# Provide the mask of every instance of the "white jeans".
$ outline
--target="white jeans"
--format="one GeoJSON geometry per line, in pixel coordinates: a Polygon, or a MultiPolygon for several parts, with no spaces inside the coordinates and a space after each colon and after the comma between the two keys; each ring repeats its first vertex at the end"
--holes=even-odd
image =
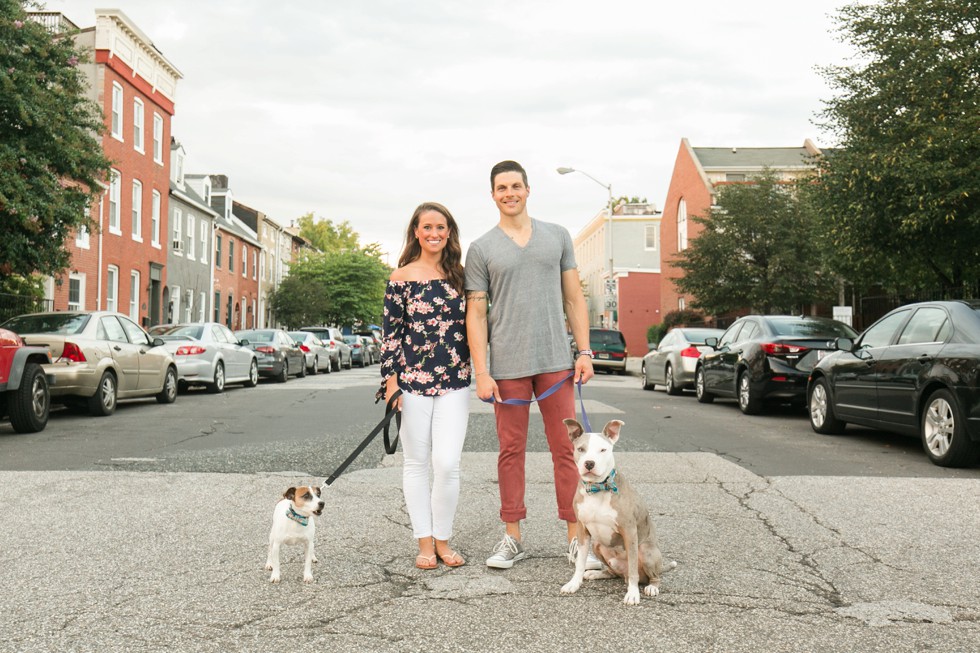
{"type": "Polygon", "coordinates": [[[459,495],[460,481],[460,460],[467,427],[470,389],[465,388],[434,397],[415,395],[403,391],[402,421],[399,433],[404,453],[403,490],[415,538],[433,537],[440,540],[450,540],[459,495]],[[433,473],[430,491],[430,460],[433,473]]]}

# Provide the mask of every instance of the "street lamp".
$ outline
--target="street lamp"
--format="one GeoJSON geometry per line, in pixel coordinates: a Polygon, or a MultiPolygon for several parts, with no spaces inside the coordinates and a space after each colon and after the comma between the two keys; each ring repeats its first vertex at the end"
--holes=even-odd
{"type": "MultiPolygon", "coordinates": [[[[562,175],[577,172],[584,175],[606,189],[608,193],[607,218],[607,228],[608,234],[607,238],[608,256],[608,278],[610,286],[607,287],[606,297],[614,296],[614,292],[610,287],[614,280],[613,261],[613,196],[611,184],[605,184],[600,181],[586,172],[569,167],[558,167],[557,172],[562,175]]],[[[612,326],[612,314],[610,314],[610,326],[612,326]]]]}

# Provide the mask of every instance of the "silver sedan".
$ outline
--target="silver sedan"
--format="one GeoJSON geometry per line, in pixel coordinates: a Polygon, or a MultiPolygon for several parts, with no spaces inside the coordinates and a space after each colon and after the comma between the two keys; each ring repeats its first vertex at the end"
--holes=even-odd
{"type": "Polygon", "coordinates": [[[673,395],[680,394],[683,389],[692,389],[694,384],[694,376],[697,360],[704,351],[711,351],[711,347],[705,346],[703,341],[708,337],[719,337],[723,333],[722,329],[677,327],[671,330],[661,341],[656,348],[647,353],[641,361],[641,379],[643,390],[653,390],[655,385],[663,385],[667,393],[673,395]]]}
{"type": "Polygon", "coordinates": [[[242,345],[232,331],[223,324],[212,322],[173,325],[157,333],[165,343],[164,347],[173,354],[177,364],[179,383],[182,388],[199,385],[205,386],[210,392],[221,393],[228,383],[240,383],[247,387],[253,387],[257,384],[259,376],[256,353],[250,348],[242,345]]]}
{"type": "Polygon", "coordinates": [[[310,332],[302,331],[290,331],[288,333],[304,352],[305,360],[308,373],[312,375],[318,374],[319,372],[330,373],[332,369],[331,351],[316,335],[310,332]]]}

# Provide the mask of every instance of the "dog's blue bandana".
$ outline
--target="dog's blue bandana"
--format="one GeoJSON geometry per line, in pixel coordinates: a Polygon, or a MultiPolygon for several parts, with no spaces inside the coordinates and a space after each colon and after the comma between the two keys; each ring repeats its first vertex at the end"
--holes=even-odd
{"type": "Polygon", "coordinates": [[[290,506],[287,511],[287,517],[292,520],[304,527],[308,525],[309,520],[309,516],[303,516],[298,513],[290,506]]]}
{"type": "Polygon", "coordinates": [[[609,491],[618,494],[618,487],[614,480],[617,471],[614,468],[607,477],[602,481],[593,483],[593,482],[582,481],[587,493],[598,493],[602,491],[609,491]]]}

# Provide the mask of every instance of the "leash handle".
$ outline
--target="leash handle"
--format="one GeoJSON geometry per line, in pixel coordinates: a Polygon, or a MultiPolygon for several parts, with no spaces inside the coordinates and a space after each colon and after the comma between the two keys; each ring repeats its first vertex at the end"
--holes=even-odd
{"type": "MultiPolygon", "coordinates": [[[[500,403],[510,405],[530,405],[531,403],[545,399],[558,390],[563,383],[574,375],[574,371],[570,371],[567,376],[565,376],[539,396],[537,396],[532,399],[503,399],[500,403]]],[[[582,393],[582,380],[576,382],[577,386],[582,419],[582,424],[586,432],[593,432],[586,413],[582,393]]],[[[486,403],[497,403],[493,396],[486,399],[481,399],[486,403]]]]}
{"type": "Polygon", "coordinates": [[[347,458],[324,482],[321,487],[329,487],[363,451],[372,440],[376,437],[378,433],[384,430],[384,444],[387,454],[393,454],[397,448],[398,440],[398,434],[397,429],[393,442],[389,436],[389,424],[394,417],[400,431],[400,415],[401,411],[395,408],[396,399],[403,393],[399,388],[389,399],[386,405],[386,415],[372,430],[347,458]]]}

